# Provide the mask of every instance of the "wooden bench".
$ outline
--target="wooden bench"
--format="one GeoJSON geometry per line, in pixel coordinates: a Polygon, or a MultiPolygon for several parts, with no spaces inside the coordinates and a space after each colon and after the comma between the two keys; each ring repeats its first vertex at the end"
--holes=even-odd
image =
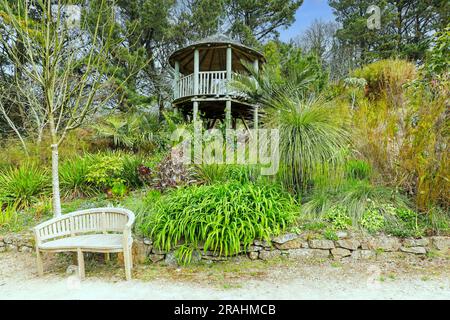
{"type": "Polygon", "coordinates": [[[132,258],[132,252],[131,248],[133,242],[131,228],[135,219],[134,213],[129,210],[117,208],[96,208],[71,213],[54,218],[39,225],[34,228],[36,244],[37,266],[39,276],[43,276],[43,265],[41,252],[77,252],[79,276],[84,279],[85,274],[83,252],[92,252],[105,253],[106,259],[109,259],[109,254],[114,253],[123,252],[126,279],[131,280],[132,258]]]}

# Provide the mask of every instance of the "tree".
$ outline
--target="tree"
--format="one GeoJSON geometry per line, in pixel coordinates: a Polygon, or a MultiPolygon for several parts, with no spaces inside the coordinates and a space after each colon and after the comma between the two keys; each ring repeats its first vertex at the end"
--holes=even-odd
{"type": "Polygon", "coordinates": [[[449,5],[447,0],[427,0],[423,1],[407,0],[374,0],[369,3],[363,0],[329,0],[329,5],[333,8],[337,21],[341,24],[341,28],[337,31],[337,38],[346,45],[355,47],[355,58],[360,65],[379,59],[383,59],[395,56],[404,57],[414,61],[423,60],[425,52],[429,45],[432,34],[437,31],[442,31],[449,17],[449,5]],[[369,16],[367,12],[369,5],[377,5],[381,10],[381,30],[367,28],[367,20],[369,16]]]}
{"type": "Polygon", "coordinates": [[[68,13],[70,8],[66,3],[47,1],[18,1],[16,7],[6,0],[0,0],[0,14],[9,34],[9,38],[2,36],[0,42],[10,59],[10,64],[16,72],[11,82],[0,81],[0,112],[14,131],[23,142],[25,135],[33,136],[47,133],[51,139],[52,165],[53,207],[55,216],[61,215],[61,210],[58,167],[58,148],[63,142],[68,132],[81,126],[87,117],[106,104],[116,95],[117,89],[111,89],[111,82],[104,76],[107,74],[113,77],[116,73],[110,69],[120,70],[108,64],[110,49],[121,44],[112,40],[115,25],[110,21],[115,19],[114,6],[105,0],[98,3],[94,28],[88,28],[87,15],[83,15],[82,19],[73,21],[68,13]],[[34,123],[34,132],[22,131],[14,122],[10,115],[10,105],[25,105],[34,123]],[[19,43],[22,49],[17,49],[19,43]]]}
{"type": "Polygon", "coordinates": [[[301,84],[304,89],[304,93],[314,94],[320,92],[325,86],[328,79],[328,75],[319,56],[313,52],[304,53],[302,49],[296,43],[284,43],[280,41],[270,41],[264,46],[263,50],[267,61],[267,65],[272,70],[271,75],[275,81],[281,85],[297,84],[301,84]]]}
{"type": "Polygon", "coordinates": [[[230,23],[230,30],[242,43],[250,45],[255,45],[259,42],[279,34],[278,29],[282,27],[286,27],[292,24],[295,20],[295,14],[297,10],[303,2],[303,0],[225,0],[227,18],[230,23]]]}
{"type": "Polygon", "coordinates": [[[321,20],[315,19],[313,22],[296,41],[298,45],[302,48],[304,52],[308,53],[312,53],[316,55],[323,61],[328,61],[330,57],[331,50],[334,44],[335,34],[338,28],[338,24],[334,22],[325,22],[321,20]]]}

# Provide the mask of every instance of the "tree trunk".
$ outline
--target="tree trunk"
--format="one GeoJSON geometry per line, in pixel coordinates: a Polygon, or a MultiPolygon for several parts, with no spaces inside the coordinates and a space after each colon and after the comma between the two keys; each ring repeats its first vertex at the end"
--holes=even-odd
{"type": "Polygon", "coordinates": [[[53,203],[54,217],[58,217],[61,216],[61,201],[60,197],[59,174],[59,163],[58,144],[52,144],[52,181],[53,199],[53,203]]]}

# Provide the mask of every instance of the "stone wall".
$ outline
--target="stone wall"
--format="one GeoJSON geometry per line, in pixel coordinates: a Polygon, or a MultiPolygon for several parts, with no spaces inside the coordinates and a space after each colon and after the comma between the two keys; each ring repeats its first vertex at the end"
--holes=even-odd
{"type": "Polygon", "coordinates": [[[0,252],[10,251],[30,253],[34,250],[34,237],[32,233],[19,233],[15,234],[0,235],[0,252]]]}
{"type": "MultiPolygon", "coordinates": [[[[298,258],[331,258],[344,261],[349,260],[353,260],[368,259],[374,257],[378,254],[384,254],[395,253],[409,255],[425,255],[430,252],[438,252],[445,255],[450,254],[449,250],[450,246],[450,237],[446,237],[440,236],[416,239],[402,239],[381,235],[376,237],[372,237],[357,235],[352,235],[346,232],[338,232],[339,240],[315,239],[312,234],[305,233],[300,235],[290,233],[277,237],[273,238],[271,242],[256,240],[253,243],[246,251],[242,251],[238,256],[246,256],[252,260],[267,260],[282,256],[293,259],[298,258]]],[[[176,263],[172,252],[168,253],[154,248],[151,239],[135,239],[134,253],[138,262],[150,261],[154,263],[165,261],[168,265],[176,263]]],[[[199,252],[194,257],[194,261],[202,260],[215,261],[227,260],[227,258],[220,257],[213,252],[209,251],[204,252],[203,248],[199,248],[199,252]]]]}
{"type": "MultiPolygon", "coordinates": [[[[438,252],[445,255],[450,254],[450,237],[439,236],[416,239],[403,239],[382,235],[376,237],[346,232],[337,232],[338,240],[318,239],[316,234],[307,232],[299,235],[291,233],[272,238],[271,242],[257,240],[245,251],[243,247],[239,256],[246,256],[252,260],[267,260],[278,257],[297,258],[313,257],[322,258],[331,258],[341,260],[351,260],[368,259],[382,253],[394,253],[410,255],[425,255],[431,252],[438,252]]],[[[135,237],[133,252],[135,263],[154,262],[152,263],[164,262],[170,265],[177,264],[173,252],[165,252],[155,248],[151,239],[135,237]]],[[[29,253],[34,251],[34,236],[30,233],[21,233],[17,234],[0,235],[0,252],[11,251],[29,253]]],[[[204,252],[203,247],[193,255],[193,262],[202,260],[213,261],[221,261],[228,259],[221,257],[216,253],[209,251],[204,252]]]]}

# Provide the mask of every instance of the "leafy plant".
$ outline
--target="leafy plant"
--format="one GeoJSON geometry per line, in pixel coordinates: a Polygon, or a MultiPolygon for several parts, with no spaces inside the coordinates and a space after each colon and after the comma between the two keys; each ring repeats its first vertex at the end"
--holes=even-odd
{"type": "Polygon", "coordinates": [[[26,163],[18,168],[11,168],[0,173],[0,201],[11,203],[16,203],[18,208],[22,208],[27,207],[38,201],[38,199],[48,194],[50,184],[49,177],[45,168],[41,168],[34,164],[26,163]]]}
{"type": "Polygon", "coordinates": [[[145,161],[140,155],[127,154],[122,155],[123,159],[123,170],[121,176],[123,179],[125,184],[131,188],[137,188],[142,186],[143,184],[139,176],[139,166],[145,161]]]}
{"type": "Polygon", "coordinates": [[[388,59],[386,60],[382,60],[372,63],[354,71],[354,75],[359,78],[363,78],[367,81],[368,95],[371,97],[378,98],[383,95],[386,95],[390,101],[395,102],[396,98],[403,92],[403,85],[416,78],[416,69],[413,63],[404,60],[396,59],[388,59]]]}
{"type": "Polygon", "coordinates": [[[363,228],[372,233],[378,232],[379,231],[383,229],[385,225],[385,218],[381,213],[380,211],[373,207],[370,208],[364,212],[360,220],[360,224],[363,228]]]}
{"type": "Polygon", "coordinates": [[[257,166],[253,165],[238,165],[216,164],[203,164],[201,165],[196,165],[194,168],[194,175],[197,180],[204,183],[211,184],[219,182],[233,181],[237,181],[242,183],[255,182],[260,178],[257,166]]]}
{"type": "Polygon", "coordinates": [[[305,202],[302,206],[302,211],[304,215],[311,216],[319,216],[326,217],[328,211],[333,208],[337,207],[345,211],[347,215],[352,221],[353,225],[357,226],[363,214],[367,211],[374,205],[384,204],[384,207],[380,209],[384,214],[389,214],[388,208],[409,208],[409,202],[407,198],[393,189],[376,185],[372,185],[369,181],[363,180],[348,180],[337,188],[323,189],[316,189],[309,195],[305,198],[305,202]]]}
{"type": "Polygon", "coordinates": [[[165,125],[159,120],[159,115],[151,112],[141,111],[135,111],[125,114],[116,114],[107,116],[93,126],[98,137],[106,139],[110,141],[112,146],[128,150],[141,151],[152,151],[160,149],[164,146],[165,132],[165,125]]]}
{"type": "Polygon", "coordinates": [[[194,182],[192,171],[188,166],[184,164],[182,151],[175,149],[160,162],[157,166],[155,170],[156,173],[154,178],[152,177],[151,181],[151,185],[156,188],[160,190],[164,190],[187,184],[194,182]]]}
{"type": "Polygon", "coordinates": [[[338,174],[343,163],[343,152],[346,148],[348,141],[348,135],[341,125],[343,120],[335,115],[340,113],[334,106],[319,98],[313,98],[305,100],[300,97],[280,96],[272,102],[272,109],[268,110],[270,126],[279,127],[280,141],[280,168],[279,173],[285,186],[301,193],[306,191],[310,182],[318,175],[333,177],[338,174]]]}
{"type": "Polygon", "coordinates": [[[17,209],[17,205],[15,202],[14,204],[4,203],[0,202],[0,228],[6,228],[16,224],[18,219],[17,209]]]}
{"type": "Polygon", "coordinates": [[[124,169],[123,161],[120,154],[114,153],[108,154],[99,154],[94,156],[95,161],[89,165],[88,169],[88,173],[86,176],[86,181],[94,185],[99,188],[103,189],[107,189],[112,188],[115,184],[124,182],[124,179],[122,177],[123,167],[124,169]]]}
{"type": "Polygon", "coordinates": [[[148,215],[142,219],[140,228],[143,233],[153,238],[155,247],[168,251],[180,244],[196,247],[202,243],[205,251],[209,250],[225,256],[237,254],[241,250],[241,246],[248,247],[254,239],[268,239],[272,235],[278,234],[294,220],[298,208],[294,200],[277,186],[262,186],[232,182],[228,183],[200,186],[193,186],[172,191],[162,198],[148,215]]]}
{"type": "Polygon", "coordinates": [[[88,154],[81,156],[76,156],[63,162],[59,169],[60,185],[63,198],[72,199],[82,197],[91,197],[97,194],[99,190],[87,178],[90,171],[90,166],[95,162],[95,158],[88,154]]]}
{"type": "Polygon", "coordinates": [[[335,230],[329,228],[324,230],[323,236],[328,240],[337,241],[339,239],[337,235],[335,230]]]}
{"type": "Polygon", "coordinates": [[[191,263],[194,251],[199,250],[191,245],[182,244],[184,245],[179,246],[177,250],[175,252],[175,257],[178,263],[185,266],[191,263]]]}
{"type": "Polygon", "coordinates": [[[111,193],[114,197],[119,198],[123,198],[126,194],[128,190],[126,186],[123,182],[118,182],[114,184],[111,189],[111,193]]]}
{"type": "Polygon", "coordinates": [[[369,179],[371,175],[372,171],[371,165],[368,163],[364,161],[360,160],[350,160],[346,163],[345,168],[345,170],[347,179],[355,179],[362,180],[369,179]]]}
{"type": "Polygon", "coordinates": [[[332,207],[331,209],[326,212],[325,217],[327,220],[331,222],[334,229],[346,229],[352,225],[352,220],[348,215],[345,208],[339,205],[332,207]]]}

